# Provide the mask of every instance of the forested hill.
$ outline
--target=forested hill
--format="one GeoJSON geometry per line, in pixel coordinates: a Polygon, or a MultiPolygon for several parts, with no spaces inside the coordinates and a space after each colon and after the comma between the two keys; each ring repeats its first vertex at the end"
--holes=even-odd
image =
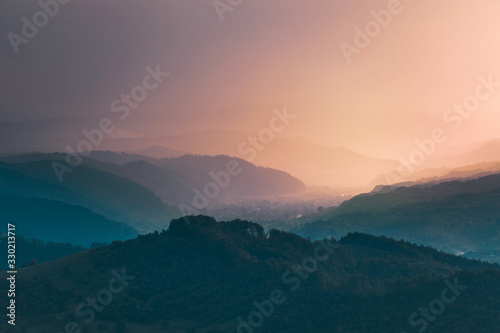
{"type": "MultiPolygon", "coordinates": [[[[168,230],[141,236],[135,239],[85,251],[46,263],[20,269],[18,276],[18,312],[17,328],[36,327],[38,331],[63,332],[66,324],[73,321],[84,332],[114,331],[116,325],[128,332],[235,332],[239,325],[241,332],[276,332],[414,332],[425,324],[410,324],[409,319],[412,314],[440,297],[449,284],[457,287],[457,295],[433,321],[428,323],[427,332],[500,332],[500,271],[497,266],[472,261],[401,241],[355,233],[346,236],[338,241],[332,239],[314,243],[293,234],[272,230],[266,233],[260,225],[246,221],[218,222],[209,217],[197,216],[172,221],[168,230]],[[112,294],[112,300],[95,311],[87,304],[76,313],[77,307],[89,297],[104,299],[105,290],[111,286],[116,289],[117,284],[110,284],[116,273],[126,277],[120,292],[112,294]],[[246,326],[256,310],[263,312],[261,323],[254,327],[246,326]],[[273,299],[272,312],[269,303],[273,299]]],[[[5,274],[0,274],[0,288],[7,288],[5,274]]],[[[449,299],[454,295],[445,293],[449,299]]]]}
{"type": "Polygon", "coordinates": [[[498,231],[500,226],[500,173],[475,179],[395,188],[391,187],[381,188],[380,191],[356,196],[337,207],[332,207],[312,215],[306,216],[300,221],[302,225],[292,231],[304,237],[319,239],[326,237],[340,237],[351,231],[357,231],[377,235],[382,235],[428,245],[450,253],[463,253],[473,256],[476,252],[483,253],[482,259],[500,262],[493,253],[500,253],[500,235],[498,231]]]}

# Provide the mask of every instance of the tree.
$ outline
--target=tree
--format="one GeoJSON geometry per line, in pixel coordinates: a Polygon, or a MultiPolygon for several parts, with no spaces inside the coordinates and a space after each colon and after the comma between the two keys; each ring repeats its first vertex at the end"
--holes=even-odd
{"type": "Polygon", "coordinates": [[[116,324],[115,328],[115,332],[120,333],[125,333],[126,331],[126,324],[122,321],[118,321],[116,324]]]}

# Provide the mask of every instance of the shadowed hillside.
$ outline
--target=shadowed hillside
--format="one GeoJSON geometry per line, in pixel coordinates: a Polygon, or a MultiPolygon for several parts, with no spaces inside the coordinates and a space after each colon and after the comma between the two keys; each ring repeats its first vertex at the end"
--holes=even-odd
{"type": "MultiPolygon", "coordinates": [[[[128,327],[129,331],[216,332],[234,332],[238,326],[237,317],[246,322],[254,310],[271,298],[277,300],[272,309],[262,310],[268,314],[256,331],[269,332],[416,332],[407,319],[411,314],[440,296],[447,283],[466,287],[457,287],[457,298],[435,322],[429,323],[430,332],[468,332],[472,331],[493,332],[500,328],[497,313],[491,310],[500,307],[500,270],[489,265],[438,252],[430,248],[416,246],[406,242],[360,234],[350,234],[338,241],[332,239],[314,243],[292,234],[273,230],[266,234],[261,226],[247,221],[217,222],[211,218],[198,216],[171,221],[169,230],[83,252],[50,262],[21,269],[18,278],[23,287],[19,292],[18,321],[20,329],[27,324],[38,332],[45,330],[61,330],[70,321],[89,332],[103,332],[118,325],[128,327]],[[113,300],[95,312],[88,306],[81,308],[79,314],[75,310],[87,297],[102,293],[116,274],[121,274],[124,288],[113,296],[113,300]]],[[[6,284],[2,277],[0,285],[6,284]]]]}
{"type": "Polygon", "coordinates": [[[497,257],[500,241],[500,173],[476,179],[425,184],[408,187],[396,187],[390,186],[378,188],[378,192],[359,195],[343,203],[338,207],[332,207],[320,213],[303,218],[305,225],[293,231],[305,237],[309,236],[315,239],[330,236],[336,237],[351,231],[358,231],[404,239],[428,245],[453,253],[464,253],[476,251],[487,252],[487,257],[482,257],[483,260],[499,261],[497,257]]]}

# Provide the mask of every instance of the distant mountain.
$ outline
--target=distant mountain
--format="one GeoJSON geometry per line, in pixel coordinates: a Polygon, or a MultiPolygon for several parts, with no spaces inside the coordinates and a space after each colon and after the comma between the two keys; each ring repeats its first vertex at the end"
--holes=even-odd
{"type": "MultiPolygon", "coordinates": [[[[61,242],[89,246],[94,242],[108,242],[133,238],[137,236],[139,232],[128,225],[111,220],[95,213],[83,207],[64,203],[59,201],[36,198],[0,195],[0,210],[2,214],[0,221],[5,225],[9,223],[15,224],[17,233],[26,237],[40,239],[47,242],[61,242]]],[[[22,254],[26,249],[20,248],[19,250],[22,254]]]]}
{"type": "Polygon", "coordinates": [[[134,154],[120,153],[108,151],[95,151],[85,158],[80,166],[76,167],[73,172],[64,174],[64,182],[59,182],[52,168],[52,161],[64,161],[65,155],[58,153],[46,154],[38,153],[8,156],[0,159],[0,172],[4,171],[6,180],[11,186],[0,187],[0,194],[45,198],[82,206],[111,219],[129,224],[141,230],[154,230],[166,224],[170,219],[181,215],[180,204],[188,205],[196,211],[211,204],[233,202],[254,198],[262,198],[300,194],[306,192],[306,186],[301,181],[282,171],[256,166],[244,160],[227,156],[201,156],[187,155],[182,157],[166,159],[157,159],[134,154]],[[234,169],[235,173],[229,175],[228,167],[234,169]]]}
{"type": "MultiPolygon", "coordinates": [[[[317,144],[300,137],[283,137],[278,134],[269,142],[265,144],[260,143],[254,144],[249,141],[249,137],[256,137],[257,133],[240,130],[219,130],[198,130],[171,135],[159,134],[166,131],[152,131],[148,136],[143,133],[132,136],[109,136],[95,149],[128,152],[155,158],[178,157],[186,153],[205,155],[226,155],[241,158],[258,165],[285,171],[305,182],[307,185],[328,186],[351,193],[368,190],[372,180],[385,171],[394,169],[398,166],[398,161],[372,158],[352,151],[346,148],[317,144]]],[[[59,151],[64,152],[67,144],[79,142],[73,136],[86,128],[94,128],[98,123],[98,119],[90,118],[81,121],[73,118],[58,118],[16,123],[0,123],[0,130],[5,127],[5,139],[13,142],[0,147],[0,152],[18,153],[36,151],[44,152],[59,151]],[[32,134],[26,138],[25,132],[32,134]]],[[[229,109],[224,113],[237,124],[239,120],[236,114],[229,109]]],[[[264,114],[272,114],[268,106],[259,105],[259,110],[264,114]]],[[[261,121],[254,120],[256,129],[261,121]]],[[[250,106],[245,106],[245,110],[251,110],[250,106]]],[[[201,128],[208,124],[200,123],[201,128]]],[[[152,122],[151,127],[156,127],[152,122]]],[[[124,131],[129,129],[125,126],[124,131]]]]}
{"type": "Polygon", "coordinates": [[[444,167],[436,168],[429,168],[418,171],[408,176],[402,177],[396,172],[388,172],[388,174],[381,174],[372,181],[371,186],[374,187],[381,185],[410,186],[419,184],[430,183],[437,183],[447,181],[469,179],[482,177],[500,172],[500,161],[493,162],[485,162],[453,168],[444,167]]]}
{"type": "Polygon", "coordinates": [[[489,140],[489,141],[448,148],[445,152],[437,152],[431,155],[427,158],[422,166],[414,166],[415,170],[411,173],[406,172],[406,166],[403,171],[397,171],[401,164],[395,167],[387,169],[375,177],[370,183],[372,188],[378,185],[412,185],[412,183],[419,183],[435,181],[451,180],[461,178],[485,176],[485,175],[500,172],[500,139],[489,140]]]}
{"type": "MultiPolygon", "coordinates": [[[[435,184],[431,183],[407,187],[399,187],[391,186],[378,188],[378,192],[359,195],[343,203],[338,207],[332,207],[320,213],[303,218],[304,226],[295,230],[298,234],[315,238],[341,235],[351,231],[359,231],[398,238],[403,238],[419,243],[431,245],[439,249],[454,253],[500,248],[500,173],[466,181],[454,181],[435,184]]],[[[498,261],[497,257],[490,260],[498,261]]]]}
{"type": "Polygon", "coordinates": [[[436,166],[459,167],[463,166],[477,163],[490,162],[500,162],[500,138],[482,143],[471,149],[464,152],[452,154],[445,155],[433,162],[436,166]]]}
{"type": "MultiPolygon", "coordinates": [[[[126,223],[142,230],[153,230],[169,221],[177,213],[165,204],[152,192],[144,187],[112,172],[119,166],[103,164],[92,160],[87,160],[71,172],[65,174],[63,182],[59,182],[52,167],[52,161],[63,161],[64,155],[60,154],[52,154],[50,155],[29,155],[25,157],[17,157],[21,160],[32,158],[34,161],[17,163],[8,163],[0,162],[0,173],[2,182],[0,186],[0,194],[3,195],[54,200],[87,208],[93,212],[104,216],[112,220],[126,223]]],[[[13,162],[15,157],[5,159],[13,162]]]]}
{"type": "Polygon", "coordinates": [[[214,202],[232,202],[251,198],[292,195],[305,192],[306,188],[302,181],[282,171],[263,167],[259,167],[239,158],[222,155],[215,156],[199,155],[185,155],[180,157],[159,159],[134,154],[96,151],[88,155],[92,158],[108,164],[95,166],[131,180],[151,190],[165,202],[175,204],[192,202],[196,193],[192,190],[196,188],[203,192],[207,184],[216,182],[211,174],[227,173],[227,165],[232,161],[236,161],[241,171],[238,175],[230,177],[228,185],[224,188],[220,187],[219,193],[209,201],[214,202]],[[119,168],[108,163],[121,165],[119,168]]]}
{"type": "Polygon", "coordinates": [[[456,195],[467,193],[472,194],[479,194],[489,192],[493,190],[500,189],[500,173],[495,174],[468,180],[464,179],[436,183],[432,182],[418,184],[411,186],[389,186],[387,191],[384,187],[379,188],[379,191],[365,194],[358,195],[340,205],[336,210],[337,213],[341,213],[357,211],[378,210],[416,202],[428,202],[456,195]]]}
{"type": "MultiPolygon", "coordinates": [[[[258,131],[272,113],[272,106],[251,103],[251,105],[241,105],[217,111],[224,117],[227,127],[216,130],[206,130],[206,128],[218,128],[218,118],[204,117],[208,110],[192,110],[187,113],[178,112],[173,119],[168,119],[164,114],[148,115],[146,122],[133,127],[134,122],[123,124],[122,132],[108,137],[95,149],[118,151],[124,151],[156,158],[177,157],[187,153],[191,154],[236,156],[255,164],[285,171],[302,180],[308,185],[329,186],[352,194],[368,191],[375,186],[381,184],[388,184],[385,173],[398,168],[399,162],[395,160],[379,159],[363,155],[342,146],[335,147],[315,143],[302,138],[303,134],[291,127],[287,137],[278,134],[267,144],[249,142],[249,138],[258,136],[258,131]],[[239,116],[244,113],[258,110],[259,116],[242,125],[239,116]],[[189,133],[185,123],[190,123],[189,133]],[[249,132],[250,127],[258,130],[249,132]],[[164,124],[168,122],[168,131],[164,124]]],[[[59,118],[18,122],[0,122],[0,146],[0,152],[7,153],[64,151],[67,144],[74,145],[83,137],[81,130],[95,128],[99,121],[99,116],[84,118],[59,118]],[[75,138],[75,133],[81,134],[75,138]]],[[[442,177],[451,169],[479,163],[500,161],[500,139],[488,141],[438,151],[428,158],[423,166],[413,175],[393,182],[418,181],[422,178],[442,177]]],[[[305,112],[300,115],[309,119],[310,115],[305,112]]],[[[314,123],[323,129],[327,125],[314,123]]]]}
{"type": "Polygon", "coordinates": [[[127,152],[155,158],[159,159],[163,158],[167,158],[178,157],[185,155],[190,154],[189,152],[181,150],[172,149],[159,145],[153,145],[146,148],[130,151],[127,152]]]}
{"type": "Polygon", "coordinates": [[[367,190],[371,182],[375,177],[383,172],[398,167],[398,161],[377,159],[362,155],[343,147],[334,147],[317,144],[302,138],[287,138],[277,137],[268,144],[259,144],[257,149],[248,141],[248,137],[256,135],[244,132],[211,130],[207,131],[193,132],[181,135],[148,138],[144,137],[119,139],[107,142],[107,149],[117,150],[121,147],[131,146],[147,148],[151,145],[157,145],[171,149],[191,152],[192,154],[215,155],[221,154],[238,157],[259,165],[285,171],[302,180],[308,185],[326,185],[339,189],[345,189],[349,191],[358,191],[367,190]]]}
{"type": "Polygon", "coordinates": [[[284,172],[268,168],[258,167],[241,159],[237,159],[226,156],[199,156],[188,155],[177,158],[157,160],[152,163],[141,161],[130,162],[122,166],[121,174],[126,177],[150,189],[166,202],[178,204],[182,203],[192,205],[196,197],[201,198],[200,192],[208,200],[210,204],[226,202],[234,202],[251,198],[292,195],[305,192],[306,188],[301,181],[284,172]],[[241,171],[236,175],[228,175],[226,166],[234,160],[241,171]]]}
{"type": "Polygon", "coordinates": [[[156,136],[144,136],[120,138],[112,138],[103,142],[102,149],[116,151],[131,151],[146,150],[153,146],[167,150],[180,151],[186,151],[192,154],[207,155],[217,155],[222,154],[232,156],[238,155],[238,146],[252,134],[246,132],[227,130],[207,130],[205,131],[197,131],[180,134],[156,136]]]}
{"type": "Polygon", "coordinates": [[[131,162],[140,161],[146,161],[150,163],[155,163],[156,159],[151,157],[134,153],[117,152],[107,151],[92,151],[88,157],[92,159],[106,163],[111,163],[119,165],[123,165],[131,162]]]}
{"type": "MultiPolygon", "coordinates": [[[[173,204],[183,203],[190,203],[195,193],[191,190],[194,186],[193,180],[181,174],[158,165],[159,161],[156,160],[152,163],[141,160],[124,164],[119,171],[121,175],[151,190],[165,202],[169,202],[173,204]]],[[[200,178],[203,175],[199,174],[200,178]]]]}
{"type": "MultiPolygon", "coordinates": [[[[500,271],[498,267],[441,253],[429,248],[395,240],[358,233],[350,234],[338,241],[333,239],[313,243],[295,235],[274,230],[266,234],[260,225],[240,220],[224,223],[202,216],[172,221],[168,231],[141,236],[136,239],[82,252],[43,264],[20,269],[16,282],[23,287],[16,292],[17,328],[44,331],[63,331],[67,325],[89,332],[107,330],[152,332],[156,331],[189,332],[250,332],[254,331],[269,332],[392,332],[413,331],[424,326],[435,332],[497,332],[500,328],[500,319],[496,310],[500,307],[500,271]],[[439,311],[439,320],[420,320],[419,309],[431,307],[442,297],[446,297],[446,311],[439,311]]],[[[0,288],[8,290],[5,273],[0,273],[0,288]]],[[[3,320],[0,324],[2,331],[7,324],[3,320]]]]}
{"type": "Polygon", "coordinates": [[[370,181],[383,171],[397,166],[397,161],[377,159],[356,153],[344,147],[334,147],[316,144],[304,139],[297,138],[278,140],[258,154],[256,158],[255,163],[281,169],[299,177],[307,184],[316,185],[325,185],[352,193],[370,189],[370,181]]]}
{"type": "Polygon", "coordinates": [[[213,178],[223,178],[221,172],[227,173],[228,166],[233,162],[237,163],[240,170],[237,175],[231,176],[227,187],[220,191],[220,201],[233,201],[255,197],[282,196],[301,193],[305,192],[306,188],[302,181],[281,170],[264,167],[260,167],[239,158],[235,158],[223,155],[213,156],[204,156],[186,155],[181,157],[161,160],[159,163],[162,167],[182,175],[187,179],[191,180],[193,186],[201,188],[205,186],[208,182],[217,182],[213,178]]]}

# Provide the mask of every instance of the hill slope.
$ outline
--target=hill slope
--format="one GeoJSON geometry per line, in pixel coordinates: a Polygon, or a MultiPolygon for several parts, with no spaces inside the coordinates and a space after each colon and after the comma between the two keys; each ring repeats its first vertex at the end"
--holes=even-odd
{"type": "MultiPolygon", "coordinates": [[[[283,196],[305,192],[306,188],[302,181],[282,171],[273,169],[256,166],[244,160],[223,155],[214,156],[187,155],[176,158],[157,159],[140,155],[107,151],[96,151],[89,154],[90,158],[85,158],[82,166],[87,168],[94,173],[98,171],[126,179],[149,190],[162,199],[164,203],[177,205],[181,203],[191,204],[194,196],[193,188],[198,188],[202,193],[206,184],[215,182],[214,178],[210,173],[219,174],[227,171],[228,163],[236,162],[241,170],[237,175],[231,176],[229,184],[219,192],[217,196],[210,198],[212,202],[238,201],[250,198],[273,196],[283,196]]],[[[46,161],[60,160],[64,158],[64,154],[27,154],[4,157],[0,160],[18,166],[46,161]]],[[[65,184],[67,179],[73,182],[72,174],[65,174],[63,186],[70,186],[65,184]]],[[[53,173],[46,175],[45,179],[51,181],[57,180],[53,173]]],[[[142,205],[146,204],[139,197],[132,201],[142,205]]],[[[178,213],[169,210],[166,220],[178,213]]],[[[100,183],[87,184],[99,189],[100,183]]],[[[159,198],[150,198],[151,203],[156,203],[159,198]]],[[[225,182],[224,177],[219,175],[220,181],[225,182]]],[[[136,189],[132,192],[139,194],[140,190],[136,189]]],[[[44,164],[41,170],[48,170],[44,164]]],[[[132,208],[133,204],[125,207],[132,208]]],[[[78,176],[83,177],[81,171],[78,176]]],[[[120,196],[128,193],[119,193],[120,196]]],[[[80,186],[75,188],[80,191],[80,186]]],[[[154,208],[149,210],[154,213],[154,208]]],[[[128,214],[137,219],[133,214],[128,214]]]]}
{"type": "MultiPolygon", "coordinates": [[[[119,325],[128,327],[130,332],[165,330],[175,332],[233,332],[241,324],[239,332],[254,331],[242,327],[253,321],[252,316],[261,317],[255,331],[268,332],[414,332],[423,324],[410,324],[409,316],[438,298],[449,284],[455,285],[456,298],[439,314],[439,319],[427,323],[431,332],[497,332],[500,328],[500,320],[495,309],[500,308],[500,271],[492,266],[437,252],[429,248],[361,234],[350,234],[338,242],[334,240],[312,243],[295,235],[273,230],[266,235],[258,224],[238,220],[221,224],[208,217],[199,216],[171,221],[169,231],[142,236],[134,240],[114,243],[108,246],[83,252],[50,262],[21,269],[17,281],[24,286],[18,293],[18,328],[27,325],[36,330],[62,330],[71,320],[82,330],[101,332],[119,325]],[[90,305],[85,305],[85,298],[95,296],[107,303],[94,312],[90,305]],[[120,275],[123,287],[112,295],[112,302],[101,297],[112,287],[115,292],[120,285],[116,277],[120,275]],[[75,310],[82,304],[79,315],[75,310]]],[[[5,275],[0,273],[0,287],[6,287],[5,275]]]]}
{"type": "Polygon", "coordinates": [[[64,175],[64,182],[59,182],[53,171],[52,162],[61,160],[65,155],[59,154],[43,155],[32,161],[19,163],[6,163],[0,162],[0,176],[2,180],[0,184],[0,194],[11,196],[48,199],[85,207],[95,213],[100,214],[110,219],[129,224],[140,229],[153,230],[159,225],[173,217],[175,213],[167,206],[152,192],[146,188],[114,173],[111,167],[102,165],[95,161],[87,160],[71,172],[64,175]]]}
{"type": "Polygon", "coordinates": [[[378,235],[385,235],[399,239],[402,238],[429,245],[453,253],[490,250],[486,259],[495,261],[499,260],[494,253],[500,253],[500,183],[500,173],[480,178],[464,181],[454,181],[437,184],[432,183],[409,187],[385,187],[376,192],[357,196],[335,208],[330,208],[319,214],[309,216],[303,219],[304,226],[293,231],[305,237],[322,238],[328,236],[338,236],[350,231],[360,231],[378,235]]]}
{"type": "Polygon", "coordinates": [[[88,246],[93,242],[108,242],[129,239],[137,236],[139,232],[135,229],[126,224],[114,221],[94,213],[83,207],[68,204],[58,201],[43,199],[0,195],[1,222],[14,224],[18,233],[26,237],[40,239],[44,241],[61,242],[88,246]]]}

